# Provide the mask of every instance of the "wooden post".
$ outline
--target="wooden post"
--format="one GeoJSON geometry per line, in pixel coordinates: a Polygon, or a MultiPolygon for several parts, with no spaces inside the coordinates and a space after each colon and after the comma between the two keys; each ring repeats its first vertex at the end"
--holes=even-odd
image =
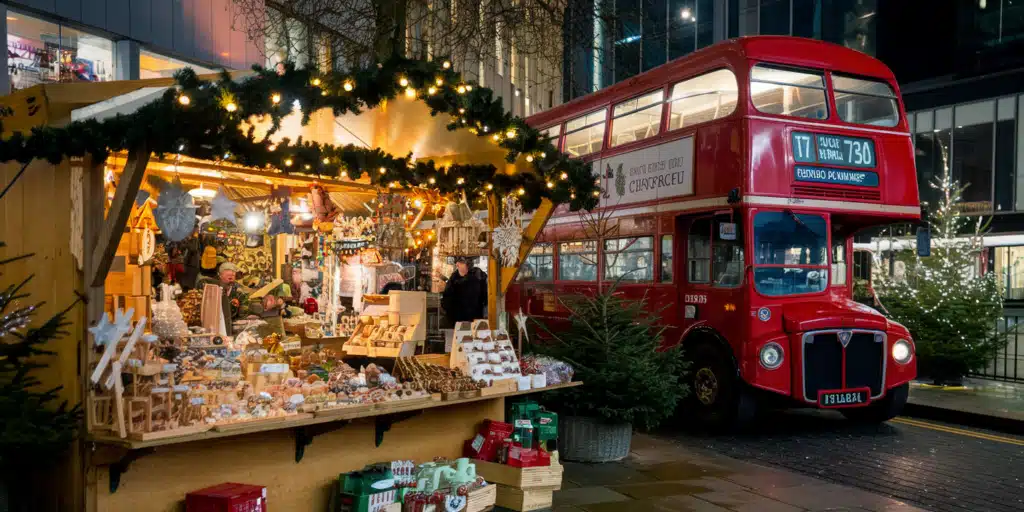
{"type": "Polygon", "coordinates": [[[500,302],[504,299],[501,287],[501,263],[494,253],[493,238],[494,229],[500,225],[501,203],[496,194],[489,194],[487,198],[488,216],[487,220],[489,232],[487,248],[488,252],[488,270],[487,274],[488,282],[488,321],[492,329],[497,328],[500,302]]]}
{"type": "Polygon", "coordinates": [[[107,217],[92,252],[91,266],[87,267],[86,282],[89,286],[97,287],[103,285],[132,209],[136,196],[141,185],[150,156],[148,148],[143,144],[129,151],[128,159],[118,185],[107,217]]]}
{"type": "MultiPolygon", "coordinates": [[[[89,279],[89,271],[94,265],[94,251],[99,234],[103,228],[106,193],[104,183],[105,161],[87,154],[81,163],[83,171],[82,216],[82,271],[80,275],[81,291],[86,296],[85,316],[81,321],[83,328],[79,350],[80,379],[86,403],[92,403],[89,394],[89,366],[94,354],[91,336],[84,328],[95,322],[104,311],[104,283],[102,279],[98,286],[93,286],[89,279]]],[[[88,494],[89,486],[94,486],[96,455],[91,448],[91,443],[81,442],[79,448],[81,453],[82,472],[85,476],[80,497],[85,503],[87,512],[97,512],[95,499],[90,500],[88,494]]],[[[86,407],[86,425],[93,425],[106,418],[97,418],[97,407],[86,407]]],[[[107,401],[108,406],[112,414],[113,402],[107,401]]]]}
{"type": "Polygon", "coordinates": [[[526,257],[532,249],[540,233],[543,229],[553,213],[555,206],[549,199],[545,198],[535,212],[528,225],[524,230],[523,235],[523,241],[520,247],[518,258],[518,265],[514,267],[503,267],[501,275],[501,285],[500,292],[503,296],[507,291],[512,281],[514,280],[526,257]]]}

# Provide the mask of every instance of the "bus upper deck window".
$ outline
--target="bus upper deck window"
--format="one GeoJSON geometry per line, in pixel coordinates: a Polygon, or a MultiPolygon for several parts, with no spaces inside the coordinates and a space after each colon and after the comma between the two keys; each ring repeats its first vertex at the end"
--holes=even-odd
{"type": "Polygon", "coordinates": [[[893,89],[887,84],[883,82],[863,79],[833,74],[832,79],[838,113],[840,118],[845,122],[886,127],[893,127],[897,125],[899,120],[899,114],[893,89]]]}
{"type": "Polygon", "coordinates": [[[728,69],[719,69],[678,83],[673,86],[670,99],[671,103],[669,126],[669,130],[687,127],[725,117],[735,111],[738,95],[738,85],[734,73],[728,69]]]}
{"type": "Polygon", "coordinates": [[[561,125],[555,125],[548,128],[542,129],[540,130],[542,135],[545,140],[551,142],[551,144],[558,148],[558,139],[561,133],[561,125]]]}
{"type": "Polygon", "coordinates": [[[600,110],[571,120],[566,123],[563,151],[578,157],[583,156],[601,150],[603,145],[606,110],[600,110]]]}
{"type": "Polygon", "coordinates": [[[658,91],[625,101],[614,106],[613,112],[611,147],[645,139],[656,135],[660,132],[664,94],[663,89],[658,91]]]}
{"type": "Polygon", "coordinates": [[[765,113],[815,119],[828,119],[828,112],[825,91],[824,74],[811,70],[799,70],[771,67],[759,64],[752,68],[750,89],[752,102],[757,110],[765,113]]]}

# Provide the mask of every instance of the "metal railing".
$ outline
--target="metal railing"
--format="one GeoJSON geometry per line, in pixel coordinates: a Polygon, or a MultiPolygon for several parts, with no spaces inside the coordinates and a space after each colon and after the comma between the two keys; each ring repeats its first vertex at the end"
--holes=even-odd
{"type": "Polygon", "coordinates": [[[999,350],[995,354],[991,361],[980,371],[972,373],[971,376],[987,379],[1020,382],[1024,382],[1024,331],[1024,310],[1005,308],[1002,321],[997,322],[997,329],[1004,333],[1011,331],[1008,335],[1006,344],[999,350]]]}

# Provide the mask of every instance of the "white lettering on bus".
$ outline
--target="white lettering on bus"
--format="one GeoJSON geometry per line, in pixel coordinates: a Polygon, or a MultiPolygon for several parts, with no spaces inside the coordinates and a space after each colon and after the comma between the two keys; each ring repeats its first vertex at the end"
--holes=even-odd
{"type": "Polygon", "coordinates": [[[630,180],[628,184],[628,192],[632,193],[641,192],[653,189],[665,187],[670,187],[686,183],[685,178],[686,170],[644,178],[630,180]]]}
{"type": "Polygon", "coordinates": [[[857,183],[863,183],[867,177],[866,173],[830,169],[810,168],[801,167],[796,169],[797,179],[809,179],[824,180],[832,182],[857,183]]]}

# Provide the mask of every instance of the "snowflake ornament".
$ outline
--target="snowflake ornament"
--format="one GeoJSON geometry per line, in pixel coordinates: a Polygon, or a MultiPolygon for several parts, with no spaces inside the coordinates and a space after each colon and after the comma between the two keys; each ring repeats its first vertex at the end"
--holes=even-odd
{"type": "Polygon", "coordinates": [[[519,252],[523,238],[522,222],[523,210],[521,203],[514,197],[509,196],[503,199],[503,215],[499,227],[494,229],[493,238],[493,245],[499,259],[504,267],[513,267],[517,265],[519,257],[519,252]]]}
{"type": "Polygon", "coordinates": [[[219,220],[226,220],[235,226],[236,223],[235,211],[238,205],[238,203],[230,199],[226,194],[223,188],[220,188],[211,202],[211,214],[208,220],[211,222],[219,220]]]}
{"type": "Polygon", "coordinates": [[[153,213],[158,226],[168,241],[179,241],[183,240],[192,234],[196,221],[196,208],[192,196],[185,191],[180,180],[176,178],[174,182],[165,185],[162,189],[153,213]]]}

